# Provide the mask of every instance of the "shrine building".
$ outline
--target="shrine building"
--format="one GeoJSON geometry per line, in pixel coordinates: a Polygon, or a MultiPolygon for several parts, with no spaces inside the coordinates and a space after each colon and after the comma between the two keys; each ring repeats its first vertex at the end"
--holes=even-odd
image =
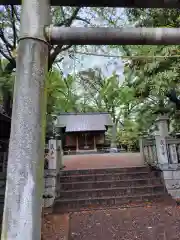
{"type": "Polygon", "coordinates": [[[113,126],[112,120],[110,114],[104,112],[92,113],[66,113],[60,114],[57,118],[56,128],[61,136],[62,144],[62,148],[64,153],[71,152],[77,153],[84,152],[96,152],[101,149],[105,146],[105,134],[109,127],[113,126]]]}

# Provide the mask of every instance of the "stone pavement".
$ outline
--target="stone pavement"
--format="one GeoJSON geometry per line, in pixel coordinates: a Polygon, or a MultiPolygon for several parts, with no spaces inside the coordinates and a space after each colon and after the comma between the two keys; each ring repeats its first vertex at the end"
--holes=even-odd
{"type": "Polygon", "coordinates": [[[63,156],[63,163],[66,167],[65,170],[82,169],[90,169],[95,168],[93,169],[102,168],[106,168],[117,167],[115,168],[130,167],[143,166],[144,162],[140,154],[141,153],[108,153],[106,154],[92,154],[72,155],[67,155],[63,156]]]}

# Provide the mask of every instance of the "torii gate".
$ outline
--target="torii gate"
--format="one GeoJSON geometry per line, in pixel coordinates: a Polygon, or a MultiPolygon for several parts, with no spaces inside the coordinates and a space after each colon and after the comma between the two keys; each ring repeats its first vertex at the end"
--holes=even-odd
{"type": "MultiPolygon", "coordinates": [[[[50,25],[50,4],[48,0],[23,0],[22,7],[20,36],[19,43],[16,72],[16,77],[12,118],[7,177],[4,212],[3,219],[2,233],[1,240],[41,240],[41,207],[43,182],[44,147],[45,115],[46,103],[45,84],[45,80],[47,71],[48,53],[48,44],[78,44],[82,45],[91,44],[99,44],[104,45],[115,44],[119,45],[126,44],[180,44],[180,30],[172,28],[171,29],[163,28],[156,29],[150,28],[124,28],[119,29],[103,28],[68,28],[54,27],[50,25]]],[[[158,0],[154,1],[150,0],[98,0],[94,1],[86,0],[51,0],[51,5],[72,6],[118,7],[129,7],[154,8],[158,7],[169,8],[179,8],[180,4],[179,0],[158,0]]],[[[0,5],[16,5],[21,4],[21,0],[0,0],[0,5]]]]}

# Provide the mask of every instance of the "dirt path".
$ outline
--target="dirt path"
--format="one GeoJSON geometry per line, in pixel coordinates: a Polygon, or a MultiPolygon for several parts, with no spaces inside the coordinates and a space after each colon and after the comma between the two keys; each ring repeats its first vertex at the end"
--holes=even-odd
{"type": "Polygon", "coordinates": [[[69,240],[135,240],[180,240],[180,209],[170,206],[155,206],[146,208],[144,207],[139,208],[123,209],[106,210],[102,211],[86,212],[76,213],[72,214],[70,222],[70,236],[69,240]]]}
{"type": "Polygon", "coordinates": [[[42,235],[42,240],[180,240],[180,208],[172,205],[159,204],[151,206],[149,204],[145,207],[128,208],[124,209],[113,209],[90,211],[61,215],[45,215],[43,220],[42,235]]]}
{"type": "Polygon", "coordinates": [[[42,236],[41,240],[68,240],[69,236],[69,214],[62,214],[64,215],[56,214],[43,214],[42,223],[42,236]]]}

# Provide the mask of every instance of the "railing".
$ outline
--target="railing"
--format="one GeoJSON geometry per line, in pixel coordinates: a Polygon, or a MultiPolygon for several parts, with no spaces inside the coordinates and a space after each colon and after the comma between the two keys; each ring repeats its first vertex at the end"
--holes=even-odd
{"type": "Polygon", "coordinates": [[[153,137],[149,138],[146,138],[142,139],[142,144],[144,160],[147,164],[154,166],[156,166],[158,163],[157,153],[156,146],[155,138],[153,137]]]}
{"type": "Polygon", "coordinates": [[[168,163],[171,164],[176,164],[180,163],[180,139],[178,138],[168,137],[165,138],[166,140],[167,154],[168,158],[168,163]]]}
{"type": "Polygon", "coordinates": [[[179,164],[180,162],[180,139],[178,138],[168,136],[161,140],[160,141],[159,145],[157,144],[156,139],[157,138],[153,137],[142,138],[142,152],[145,163],[146,163],[153,166],[157,166],[162,163],[160,159],[161,158],[163,158],[167,164],[179,164]],[[158,147],[158,152],[157,150],[158,147]]]}

